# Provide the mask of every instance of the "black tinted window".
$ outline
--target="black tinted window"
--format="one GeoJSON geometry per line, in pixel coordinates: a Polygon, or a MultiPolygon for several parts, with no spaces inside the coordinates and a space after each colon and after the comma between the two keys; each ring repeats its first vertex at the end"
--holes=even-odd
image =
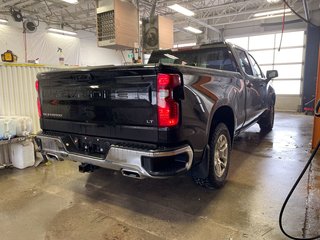
{"type": "Polygon", "coordinates": [[[165,50],[163,51],[156,51],[151,54],[150,58],[148,63],[166,63],[187,65],[208,68],[223,70],[232,71],[236,71],[236,66],[231,54],[227,48],[218,47],[218,48],[197,49],[178,51],[165,50]]]}

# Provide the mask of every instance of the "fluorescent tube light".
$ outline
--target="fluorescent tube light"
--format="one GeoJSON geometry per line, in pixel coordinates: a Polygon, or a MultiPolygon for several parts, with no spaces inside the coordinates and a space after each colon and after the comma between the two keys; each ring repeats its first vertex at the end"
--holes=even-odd
{"type": "Polygon", "coordinates": [[[78,0],[62,0],[62,1],[72,4],[78,4],[78,0]]]}
{"type": "Polygon", "coordinates": [[[195,13],[177,4],[173,4],[175,5],[171,5],[167,7],[172,8],[170,9],[174,10],[184,15],[189,16],[193,16],[194,14],[195,13]]]}
{"type": "Polygon", "coordinates": [[[292,11],[289,9],[281,10],[280,8],[280,10],[276,10],[272,11],[264,12],[254,14],[254,17],[270,16],[272,15],[281,14],[284,12],[286,13],[290,13],[292,11]]]}
{"type": "Polygon", "coordinates": [[[69,31],[58,29],[53,28],[49,28],[48,31],[55,33],[63,34],[72,35],[77,35],[77,33],[75,32],[69,31]]]}
{"type": "Polygon", "coordinates": [[[280,0],[267,0],[268,3],[276,3],[280,2],[280,0]]]}
{"type": "Polygon", "coordinates": [[[201,34],[202,32],[202,31],[193,27],[189,26],[187,27],[184,28],[184,29],[193,33],[197,34],[201,34]]]}
{"type": "Polygon", "coordinates": [[[0,18],[0,23],[7,23],[8,21],[9,20],[1,19],[0,18]]]}

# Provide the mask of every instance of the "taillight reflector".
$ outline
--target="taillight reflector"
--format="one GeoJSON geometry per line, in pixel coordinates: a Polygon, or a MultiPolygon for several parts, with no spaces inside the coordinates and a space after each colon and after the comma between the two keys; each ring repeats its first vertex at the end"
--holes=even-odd
{"type": "Polygon", "coordinates": [[[38,94],[37,101],[38,115],[41,119],[42,115],[41,104],[40,100],[39,96],[40,98],[39,93],[39,82],[37,79],[35,83],[35,87],[36,89],[38,94]]]}
{"type": "Polygon", "coordinates": [[[179,122],[179,103],[174,100],[173,93],[173,89],[181,84],[180,76],[177,74],[158,74],[157,79],[157,94],[158,116],[158,127],[171,127],[176,126],[179,122]]]}
{"type": "Polygon", "coordinates": [[[38,96],[37,100],[38,114],[38,115],[41,119],[42,116],[42,113],[40,100],[38,96]]]}
{"type": "Polygon", "coordinates": [[[35,87],[38,93],[39,90],[39,80],[36,80],[35,85],[35,87]]]}

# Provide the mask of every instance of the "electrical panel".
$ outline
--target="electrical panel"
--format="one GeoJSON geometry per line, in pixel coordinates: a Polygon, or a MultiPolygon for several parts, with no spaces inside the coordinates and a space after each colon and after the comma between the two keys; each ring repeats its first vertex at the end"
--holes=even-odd
{"type": "Polygon", "coordinates": [[[138,29],[139,25],[138,12],[135,6],[131,3],[126,1],[114,0],[98,0],[97,15],[97,35],[98,47],[102,47],[116,49],[131,49],[138,45],[138,29]]]}

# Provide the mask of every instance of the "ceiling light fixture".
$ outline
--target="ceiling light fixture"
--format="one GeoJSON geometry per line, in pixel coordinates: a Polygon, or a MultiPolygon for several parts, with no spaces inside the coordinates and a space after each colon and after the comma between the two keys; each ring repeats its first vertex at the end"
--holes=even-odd
{"type": "Polygon", "coordinates": [[[282,14],[283,12],[287,13],[291,13],[291,10],[289,9],[281,10],[281,9],[279,10],[270,11],[266,12],[262,12],[254,14],[254,18],[255,17],[270,16],[278,14],[282,14]]]}
{"type": "Polygon", "coordinates": [[[184,28],[184,29],[193,33],[197,34],[201,34],[202,32],[202,31],[193,27],[189,26],[187,27],[184,28]]]}
{"type": "Polygon", "coordinates": [[[48,31],[55,33],[62,34],[73,35],[77,35],[77,34],[76,32],[68,31],[60,29],[53,28],[49,28],[48,31]]]}
{"type": "Polygon", "coordinates": [[[167,6],[171,9],[184,15],[189,16],[193,16],[194,14],[195,13],[177,4],[175,4],[173,5],[167,6]]]}
{"type": "Polygon", "coordinates": [[[62,1],[72,4],[78,4],[78,0],[62,0],[62,1]]]}
{"type": "Polygon", "coordinates": [[[276,3],[280,2],[280,0],[267,0],[268,3],[276,3]]]}
{"type": "Polygon", "coordinates": [[[8,20],[2,19],[0,19],[0,23],[8,23],[8,20]]]}

